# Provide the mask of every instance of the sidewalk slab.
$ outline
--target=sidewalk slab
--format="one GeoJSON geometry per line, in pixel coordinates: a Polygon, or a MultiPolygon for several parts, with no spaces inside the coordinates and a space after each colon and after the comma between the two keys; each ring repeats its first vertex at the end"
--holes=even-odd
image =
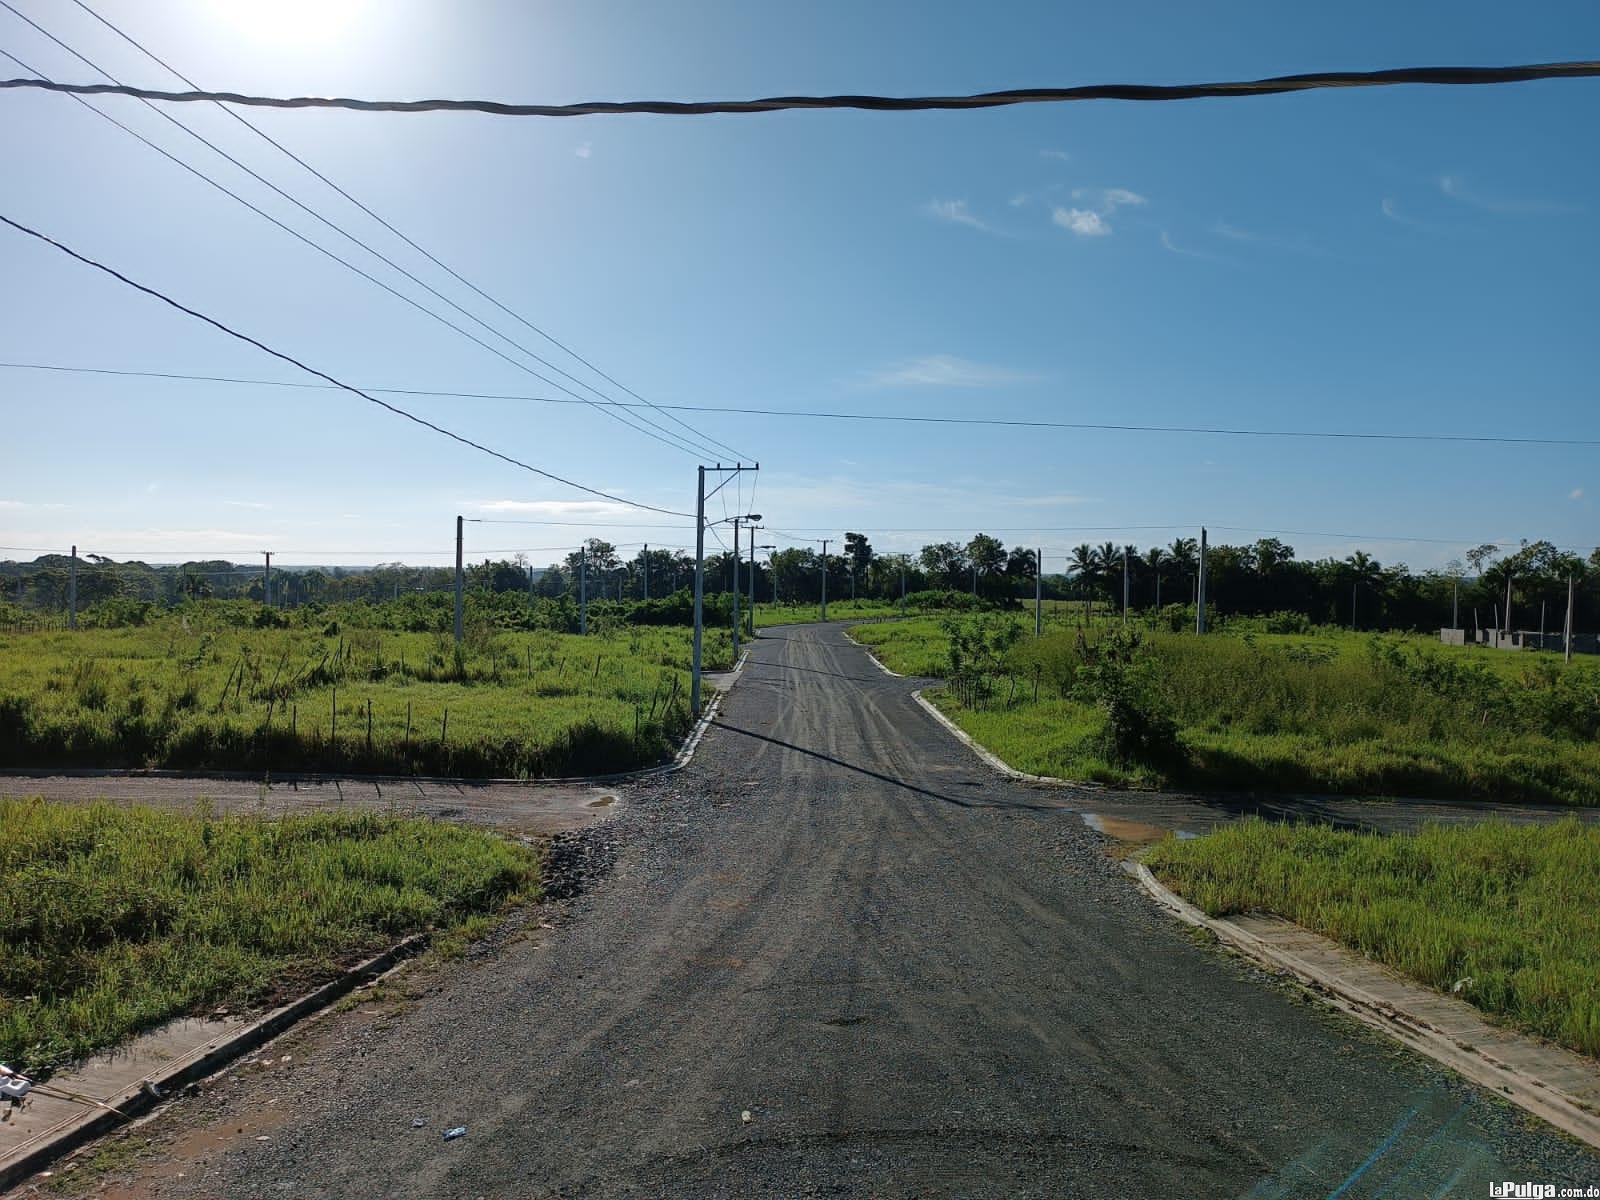
{"type": "Polygon", "coordinates": [[[1322,936],[1273,915],[1256,913],[1213,919],[1163,885],[1142,863],[1124,862],[1124,867],[1160,905],[1183,922],[1206,929],[1263,967],[1298,978],[1325,1001],[1521,1107],[1592,1147],[1600,1148],[1600,1063],[1557,1045],[1490,1023],[1479,1011],[1458,997],[1442,994],[1406,978],[1322,936]]]}

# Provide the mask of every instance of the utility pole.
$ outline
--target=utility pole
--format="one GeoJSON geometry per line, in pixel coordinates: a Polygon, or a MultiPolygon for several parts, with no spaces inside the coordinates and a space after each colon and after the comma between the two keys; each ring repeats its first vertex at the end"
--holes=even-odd
{"type": "Polygon", "coordinates": [[[1042,547],[1036,549],[1035,627],[1035,637],[1042,636],[1042,566],[1043,556],[1042,547]]]}
{"type": "Polygon", "coordinates": [[[738,662],[741,628],[739,574],[740,556],[740,517],[736,514],[732,520],[733,532],[732,565],[732,649],[734,661],[738,662]]]}
{"type": "Polygon", "coordinates": [[[456,553],[454,591],[454,615],[453,630],[455,643],[459,648],[463,639],[463,582],[464,574],[463,551],[463,517],[458,514],[456,528],[456,553]]]}
{"type": "Polygon", "coordinates": [[[971,594],[976,599],[978,592],[977,585],[978,569],[975,561],[972,565],[971,580],[972,578],[971,589],[971,594]]]}
{"type": "Polygon", "coordinates": [[[649,548],[647,542],[643,548],[643,600],[649,600],[649,548]]]}
{"type": "Polygon", "coordinates": [[[263,582],[264,606],[271,607],[271,593],[270,572],[272,552],[263,552],[265,560],[263,582]]]}
{"type": "Polygon", "coordinates": [[[827,618],[827,578],[828,574],[827,563],[827,546],[830,539],[822,539],[821,574],[821,606],[820,619],[825,622],[827,618]]]}
{"type": "Polygon", "coordinates": [[[904,615],[905,610],[906,592],[906,574],[904,562],[900,564],[900,607],[901,615],[904,615]]]}
{"type": "Polygon", "coordinates": [[[1540,638],[1539,649],[1543,650],[1545,646],[1546,616],[1546,601],[1542,598],[1540,610],[1541,615],[1540,624],[1540,638]]]}
{"type": "MultiPolygon", "coordinates": [[[[741,472],[759,470],[759,463],[749,466],[738,464],[726,468],[719,463],[709,469],[702,465],[697,468],[696,541],[693,642],[691,688],[691,707],[693,715],[699,717],[701,710],[703,631],[705,507],[707,496],[705,485],[706,471],[711,470],[729,476],[710,493],[713,495],[741,472]]],[[[737,562],[737,543],[734,561],[737,562]]]]}
{"type": "Polygon", "coordinates": [[[1572,649],[1575,589],[1573,574],[1569,572],[1567,606],[1564,627],[1564,662],[1570,664],[1572,655],[1572,649]]]}
{"type": "Polygon", "coordinates": [[[1196,634],[1203,634],[1206,630],[1205,595],[1206,572],[1207,532],[1203,526],[1200,534],[1198,566],[1195,585],[1196,605],[1196,634]]]}
{"type": "Polygon", "coordinates": [[[580,596],[580,635],[587,635],[587,594],[586,545],[580,545],[579,552],[580,557],[579,568],[580,596]]]}
{"type": "Polygon", "coordinates": [[[530,564],[528,568],[528,594],[530,602],[533,600],[535,592],[535,578],[533,566],[530,564]]]}
{"type": "MultiPolygon", "coordinates": [[[[752,523],[749,528],[750,542],[749,552],[748,593],[748,608],[751,638],[754,639],[755,627],[756,581],[756,531],[762,527],[752,523]]],[[[735,550],[737,554],[737,544],[735,550]]]]}
{"type": "Polygon", "coordinates": [[[1130,582],[1128,547],[1124,546],[1122,553],[1123,579],[1123,625],[1126,626],[1128,621],[1130,602],[1130,582]]]}
{"type": "Polygon", "coordinates": [[[76,545],[72,545],[70,555],[68,588],[69,628],[76,629],[77,602],[77,556],[76,545]]]}
{"type": "Polygon", "coordinates": [[[1358,581],[1353,581],[1352,588],[1351,629],[1353,633],[1357,628],[1357,617],[1356,610],[1358,581]]]}
{"type": "Polygon", "coordinates": [[[1459,575],[1453,581],[1452,608],[1452,618],[1451,629],[1460,628],[1459,621],[1459,575]]]}
{"type": "Polygon", "coordinates": [[[1512,606],[1512,575],[1508,569],[1506,585],[1506,599],[1504,611],[1504,632],[1509,636],[1512,620],[1511,612],[1512,606]]]}

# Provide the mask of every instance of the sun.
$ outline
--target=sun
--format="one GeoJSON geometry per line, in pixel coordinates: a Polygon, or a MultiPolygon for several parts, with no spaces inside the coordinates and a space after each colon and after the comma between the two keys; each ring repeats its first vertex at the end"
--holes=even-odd
{"type": "Polygon", "coordinates": [[[368,0],[215,0],[216,9],[238,28],[241,33],[252,40],[304,44],[325,44],[339,37],[368,5],[368,0]]]}

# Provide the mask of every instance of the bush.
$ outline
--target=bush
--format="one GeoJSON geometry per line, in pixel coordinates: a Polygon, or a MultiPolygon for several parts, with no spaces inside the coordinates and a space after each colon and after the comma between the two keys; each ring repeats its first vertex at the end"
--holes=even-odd
{"type": "Polygon", "coordinates": [[[1264,617],[1263,626],[1265,632],[1271,634],[1309,634],[1313,627],[1310,618],[1304,613],[1281,611],[1264,617]]]}
{"type": "Polygon", "coordinates": [[[1099,705],[1105,716],[1104,751],[1111,760],[1123,765],[1164,766],[1178,761],[1183,755],[1177,725],[1156,685],[1154,669],[1147,656],[1141,653],[1142,639],[1136,630],[1112,629],[1099,644],[1082,648],[1084,666],[1078,675],[1080,688],[1099,705]]]}

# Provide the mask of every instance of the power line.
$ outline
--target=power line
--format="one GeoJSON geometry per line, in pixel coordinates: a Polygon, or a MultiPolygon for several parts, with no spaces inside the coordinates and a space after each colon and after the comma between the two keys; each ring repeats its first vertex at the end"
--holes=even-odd
{"type": "MultiPolygon", "coordinates": [[[[471,291],[543,338],[600,377],[647,406],[661,411],[660,407],[618,381],[549,333],[483,290],[397,228],[367,205],[234,109],[220,103],[216,106],[294,161],[394,235],[471,291]]],[[[193,88],[200,86],[106,18],[82,0],[73,0],[80,8],[171,74],[193,88]]],[[[710,438],[691,425],[668,413],[668,418],[690,432],[740,459],[747,457],[725,443],[710,438]]]]}
{"type": "Polygon", "coordinates": [[[573,526],[591,529],[600,528],[640,529],[651,528],[683,530],[687,527],[673,524],[605,523],[574,521],[486,518],[462,518],[469,523],[542,526],[573,526]]]}
{"type": "Polygon", "coordinates": [[[0,80],[0,88],[31,88],[77,95],[119,95],[160,102],[215,102],[266,108],[329,108],[373,112],[470,112],[519,117],[565,117],[628,114],[679,116],[761,113],[788,110],[852,109],[879,112],[979,109],[1017,105],[1109,100],[1141,102],[1237,98],[1325,89],[1345,89],[1404,85],[1483,85],[1600,76],[1600,63],[1593,60],[1491,67],[1413,67],[1375,71],[1339,71],[1268,77],[1259,80],[1160,85],[1114,83],[1055,88],[1035,88],[943,96],[819,95],[778,96],[751,100],[586,102],[562,105],[510,103],[476,99],[375,100],[340,97],[272,97],[224,91],[177,92],[120,85],[56,83],[42,78],[0,80]]]}
{"type": "MultiPolygon", "coordinates": [[[[604,408],[497,349],[450,320],[288,226],[191,165],[80,98],[79,103],[259,215],[346,268],[520,370],[626,425],[693,456],[716,452],[701,446],[693,446],[647,417],[604,408]]],[[[142,102],[154,112],[284,199],[356,245],[523,354],[595,393],[609,406],[616,404],[612,399],[518,343],[359,238],[281,188],[196,131],[149,102],[142,102]]],[[[15,8],[8,0],[0,0],[0,6],[92,69],[115,81],[116,77],[15,8]]],[[[5,57],[28,70],[33,70],[13,55],[0,51],[5,57]]]]}
{"type": "MultiPolygon", "coordinates": [[[[775,409],[743,406],[656,405],[660,408],[679,411],[789,418],[866,421],[957,426],[1063,430],[1079,432],[1119,432],[1291,439],[1310,439],[1586,447],[1600,445],[1600,438],[1569,438],[1362,431],[1294,430],[1223,426],[1192,426],[1101,422],[1070,422],[1021,418],[947,417],[822,410],[775,409]]],[[[325,384],[165,372],[127,370],[2,361],[1,368],[243,385],[325,390],[325,384]]],[[[455,399],[497,400],[551,404],[576,404],[578,400],[527,395],[439,390],[368,387],[364,391],[386,394],[455,399]]],[[[618,407],[639,407],[618,401],[618,407]]]]}
{"type": "Polygon", "coordinates": [[[274,357],[408,420],[509,464],[585,493],[643,510],[688,518],[691,514],[663,508],[628,499],[584,485],[529,464],[463,436],[362,391],[228,326],[218,320],[186,306],[157,290],[137,282],[106,265],[81,254],[53,238],[0,213],[0,221],[121,282],[274,357]]]}

